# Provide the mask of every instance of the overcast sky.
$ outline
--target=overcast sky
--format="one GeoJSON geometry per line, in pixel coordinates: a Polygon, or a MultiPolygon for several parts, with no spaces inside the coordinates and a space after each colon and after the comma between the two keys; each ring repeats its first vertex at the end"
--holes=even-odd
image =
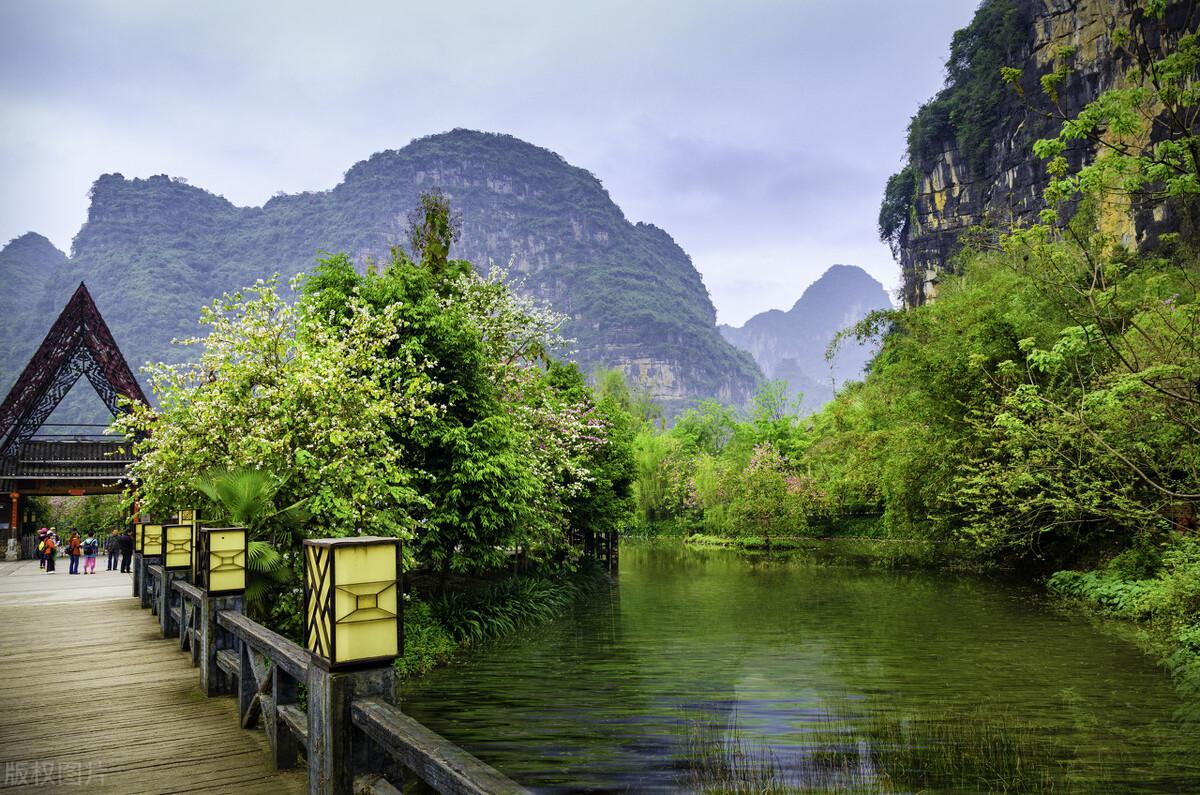
{"type": "Polygon", "coordinates": [[[951,32],[969,22],[975,0],[742,0],[738,2],[571,1],[411,2],[59,2],[55,0],[0,0],[0,243],[29,231],[41,232],[65,251],[86,217],[88,187],[102,173],[181,176],[240,205],[260,205],[276,192],[331,189],[354,162],[424,135],[461,127],[508,133],[555,151],[599,177],[629,218],[662,226],[687,251],[702,274],[723,322],[739,324],[759,310],[788,307],[831,263],[857,264],[894,290],[899,272],[874,230],[882,183],[899,166],[907,120],[941,86],[951,32]]]}

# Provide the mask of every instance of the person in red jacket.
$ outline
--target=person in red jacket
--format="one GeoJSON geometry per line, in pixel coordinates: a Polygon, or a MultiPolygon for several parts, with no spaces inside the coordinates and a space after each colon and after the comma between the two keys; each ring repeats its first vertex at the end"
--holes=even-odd
{"type": "Polygon", "coordinates": [[[54,573],[55,569],[55,562],[57,554],[57,544],[55,534],[49,534],[45,539],[43,546],[43,552],[45,559],[45,567],[46,573],[54,573]]]}
{"type": "Polygon", "coordinates": [[[72,531],[67,547],[67,552],[70,558],[69,574],[74,575],[79,573],[79,565],[82,543],[78,531],[72,531]]]}

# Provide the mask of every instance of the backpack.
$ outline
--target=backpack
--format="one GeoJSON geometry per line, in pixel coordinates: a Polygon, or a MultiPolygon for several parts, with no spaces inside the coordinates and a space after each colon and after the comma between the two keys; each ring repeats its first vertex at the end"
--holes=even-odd
{"type": "Polygon", "coordinates": [[[95,537],[91,537],[84,540],[82,545],[84,554],[87,555],[95,555],[98,549],[98,541],[95,537]]]}

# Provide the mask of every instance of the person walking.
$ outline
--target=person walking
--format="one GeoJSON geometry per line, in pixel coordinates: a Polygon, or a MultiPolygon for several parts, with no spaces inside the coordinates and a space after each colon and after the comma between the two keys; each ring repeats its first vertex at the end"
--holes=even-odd
{"type": "Polygon", "coordinates": [[[86,538],[82,542],[82,551],[84,558],[84,566],[83,575],[95,574],[96,559],[99,549],[99,540],[95,535],[95,530],[88,530],[86,538]]]}
{"type": "Polygon", "coordinates": [[[53,534],[48,534],[45,539],[43,545],[43,553],[45,561],[45,567],[46,573],[54,573],[55,569],[55,561],[57,553],[57,543],[53,534]]]}
{"type": "Polygon", "coordinates": [[[133,531],[129,530],[119,536],[118,542],[121,556],[120,573],[131,573],[131,557],[133,553],[134,546],[133,531]]]}
{"type": "Polygon", "coordinates": [[[38,540],[36,548],[36,556],[39,562],[39,569],[46,569],[45,547],[49,532],[48,528],[44,527],[39,529],[38,540]]]}
{"type": "Polygon", "coordinates": [[[67,553],[70,557],[69,574],[74,575],[79,574],[79,562],[82,543],[78,531],[72,531],[67,544],[67,553]]]}
{"type": "Polygon", "coordinates": [[[106,571],[113,571],[118,569],[118,559],[120,548],[118,528],[114,528],[105,540],[105,550],[108,556],[106,571]]]}

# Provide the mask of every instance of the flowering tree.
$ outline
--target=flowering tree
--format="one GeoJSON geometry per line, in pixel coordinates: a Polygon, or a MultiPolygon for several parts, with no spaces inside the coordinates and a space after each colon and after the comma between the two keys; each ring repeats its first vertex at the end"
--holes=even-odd
{"type": "MultiPolygon", "coordinates": [[[[212,469],[264,469],[284,476],[276,497],[283,505],[300,501],[323,536],[365,532],[406,538],[410,563],[437,570],[444,582],[451,573],[478,573],[503,563],[513,547],[537,547],[552,554],[565,547],[570,527],[610,530],[623,525],[629,513],[630,444],[620,409],[595,400],[576,368],[553,363],[550,354],[566,346],[558,331],[564,318],[509,288],[503,270],[478,277],[467,263],[445,260],[455,225],[427,217],[413,240],[414,257],[396,247],[386,263],[373,263],[361,274],[344,254],[321,261],[312,275],[292,282],[300,298],[292,305],[279,296],[274,280],[222,299],[201,314],[210,334],[183,342],[204,348],[195,364],[153,366],[149,372],[160,408],[137,407],[115,425],[119,432],[140,435],[135,470],[146,509],[153,511],[196,501],[195,481],[212,469]]],[[[436,198],[422,203],[424,214],[449,213],[447,202],[436,198]]]]}
{"type": "Polygon", "coordinates": [[[423,352],[401,341],[404,324],[395,308],[376,309],[358,301],[350,307],[349,320],[338,332],[305,316],[280,296],[274,278],[221,299],[202,311],[200,323],[209,327],[208,335],[179,341],[184,345],[201,347],[199,358],[186,364],[154,364],[147,368],[159,408],[135,404],[113,423],[116,432],[140,438],[134,449],[142,457],[133,469],[144,510],[151,513],[197,502],[201,496],[194,484],[209,471],[248,468],[286,474],[287,480],[277,497],[290,503],[302,497],[322,533],[345,534],[357,529],[401,537],[412,525],[411,512],[423,499],[413,487],[413,473],[387,439],[390,428],[437,415],[438,408],[430,399],[434,386],[423,352]]]}

